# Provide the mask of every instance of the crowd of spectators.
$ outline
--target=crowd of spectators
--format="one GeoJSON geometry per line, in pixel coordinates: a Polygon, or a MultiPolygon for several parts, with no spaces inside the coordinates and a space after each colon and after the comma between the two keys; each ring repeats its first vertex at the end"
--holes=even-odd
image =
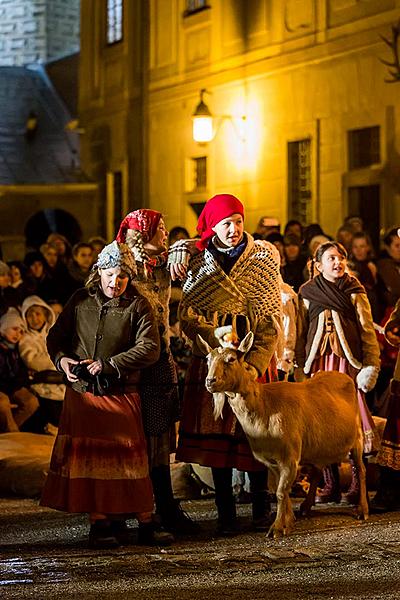
{"type": "Polygon", "coordinates": [[[100,250],[107,242],[98,237],[86,242],[79,243],[72,247],[63,235],[52,232],[38,250],[28,250],[23,260],[0,261],[0,433],[15,431],[26,431],[36,433],[53,433],[58,424],[65,388],[62,377],[56,370],[47,352],[46,341],[47,334],[68,299],[74,291],[83,286],[100,250]]]}

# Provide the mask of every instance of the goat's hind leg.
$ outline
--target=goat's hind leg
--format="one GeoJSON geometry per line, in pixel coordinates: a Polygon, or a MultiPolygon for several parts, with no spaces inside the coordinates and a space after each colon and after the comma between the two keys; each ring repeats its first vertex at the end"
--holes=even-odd
{"type": "Polygon", "coordinates": [[[314,465],[311,466],[309,474],[310,486],[305,499],[301,504],[299,508],[299,513],[301,516],[305,515],[308,519],[311,515],[311,510],[315,503],[315,499],[318,485],[321,475],[321,470],[314,465]]]}
{"type": "Polygon", "coordinates": [[[359,504],[357,508],[357,518],[361,520],[367,520],[369,516],[369,511],[367,495],[366,478],[366,469],[362,459],[363,445],[363,434],[360,426],[360,434],[356,446],[351,451],[351,456],[354,462],[359,480],[360,497],[359,504]]]}

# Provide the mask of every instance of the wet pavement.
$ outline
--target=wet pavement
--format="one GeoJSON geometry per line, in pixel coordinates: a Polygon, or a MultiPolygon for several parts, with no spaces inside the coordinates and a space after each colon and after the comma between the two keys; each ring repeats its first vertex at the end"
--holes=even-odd
{"type": "Polygon", "coordinates": [[[133,545],[106,551],[94,551],[87,548],[87,519],[81,515],[67,515],[39,507],[34,500],[0,499],[0,599],[34,598],[38,600],[78,598],[187,600],[220,599],[300,599],[387,600],[400,598],[400,512],[371,516],[368,522],[356,521],[351,508],[331,505],[315,509],[312,519],[298,519],[293,535],[276,542],[250,530],[250,505],[239,505],[241,534],[233,538],[218,538],[214,536],[216,514],[212,499],[182,502],[184,509],[201,524],[202,530],[199,536],[178,540],[173,546],[163,549],[133,545]]]}

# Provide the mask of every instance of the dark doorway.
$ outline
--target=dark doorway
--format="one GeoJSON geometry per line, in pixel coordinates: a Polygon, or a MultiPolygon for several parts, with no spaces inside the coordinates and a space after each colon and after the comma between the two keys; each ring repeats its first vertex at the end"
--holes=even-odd
{"type": "Polygon", "coordinates": [[[69,242],[73,245],[81,240],[82,235],[82,231],[76,219],[69,213],[61,209],[44,209],[31,217],[27,223],[25,229],[26,243],[28,248],[39,248],[41,244],[45,242],[50,233],[59,233],[65,236],[69,242]]]}
{"type": "Polygon", "coordinates": [[[379,249],[380,215],[380,185],[372,185],[370,186],[364,186],[350,187],[348,191],[348,214],[360,216],[364,223],[364,230],[369,233],[376,253],[379,249]]]}

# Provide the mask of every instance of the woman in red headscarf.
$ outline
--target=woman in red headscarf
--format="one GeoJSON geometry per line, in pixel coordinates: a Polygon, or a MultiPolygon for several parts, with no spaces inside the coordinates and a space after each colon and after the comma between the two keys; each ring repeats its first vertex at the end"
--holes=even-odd
{"type": "Polygon", "coordinates": [[[206,203],[198,222],[199,239],[196,245],[199,252],[191,258],[186,278],[183,284],[183,293],[180,310],[180,321],[183,332],[193,341],[193,358],[187,374],[177,455],[178,459],[211,467],[214,479],[218,517],[218,534],[229,535],[236,531],[236,517],[232,486],[232,468],[249,472],[252,497],[254,527],[264,530],[269,524],[269,502],[265,467],[254,459],[245,436],[230,407],[225,404],[222,418],[214,419],[212,395],[205,388],[207,364],[196,343],[198,333],[212,347],[218,346],[219,327],[224,326],[224,332],[230,329],[242,339],[250,329],[255,335],[254,345],[245,358],[255,378],[262,376],[268,367],[275,350],[278,326],[281,314],[279,258],[275,247],[265,241],[255,240],[244,229],[244,207],[235,196],[220,193],[206,203]]]}
{"type": "Polygon", "coordinates": [[[143,370],[141,374],[140,394],[142,403],[142,411],[145,433],[147,438],[150,474],[153,486],[157,513],[161,518],[162,523],[167,530],[176,533],[190,534],[198,531],[198,527],[182,510],[178,502],[173,497],[170,469],[170,452],[175,450],[171,445],[171,438],[175,439],[175,423],[179,417],[179,409],[178,382],[175,364],[170,350],[169,335],[169,303],[171,291],[171,281],[167,266],[167,245],[168,233],[161,213],[150,209],[137,209],[126,216],[122,222],[117,237],[117,241],[126,243],[131,250],[136,261],[137,273],[134,284],[138,291],[150,302],[158,324],[161,342],[161,351],[159,360],[149,368],[143,370]]]}

